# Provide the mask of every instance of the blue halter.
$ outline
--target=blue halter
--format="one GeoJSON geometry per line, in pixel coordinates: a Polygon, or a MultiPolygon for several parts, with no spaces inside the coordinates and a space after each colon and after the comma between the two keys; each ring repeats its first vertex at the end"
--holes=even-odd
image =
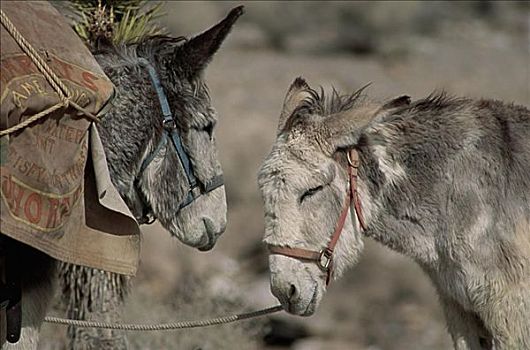
{"type": "MultiPolygon", "coordinates": [[[[156,92],[162,112],[162,119],[163,131],[162,136],[155,150],[147,157],[143,161],[138,174],[137,180],[144,171],[170,139],[178,155],[179,159],[187,178],[188,186],[188,192],[186,198],[179,204],[179,210],[185,207],[191,203],[196,199],[203,194],[210,192],[224,184],[223,175],[216,175],[204,183],[201,190],[198,179],[195,177],[192,164],[188,155],[184,149],[181,138],[177,130],[175,121],[170,108],[167,97],[157,73],[153,65],[146,60],[142,59],[140,63],[147,68],[153,86],[156,92]]],[[[144,204],[149,204],[139,190],[144,204]]]]}

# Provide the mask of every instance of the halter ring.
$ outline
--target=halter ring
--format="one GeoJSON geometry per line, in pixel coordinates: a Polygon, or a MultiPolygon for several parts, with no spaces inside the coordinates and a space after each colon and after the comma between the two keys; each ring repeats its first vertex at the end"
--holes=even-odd
{"type": "Polygon", "coordinates": [[[351,159],[350,155],[350,151],[349,151],[345,154],[347,154],[347,159],[348,163],[351,167],[358,168],[359,164],[359,160],[358,159],[354,161],[351,159]]]}
{"type": "Polygon", "coordinates": [[[332,253],[327,249],[323,249],[320,253],[319,258],[317,262],[317,265],[324,271],[328,271],[329,268],[332,262],[332,253]]]}
{"type": "Polygon", "coordinates": [[[165,129],[169,131],[176,129],[176,124],[174,120],[172,119],[164,119],[162,123],[164,128],[165,129]]]}

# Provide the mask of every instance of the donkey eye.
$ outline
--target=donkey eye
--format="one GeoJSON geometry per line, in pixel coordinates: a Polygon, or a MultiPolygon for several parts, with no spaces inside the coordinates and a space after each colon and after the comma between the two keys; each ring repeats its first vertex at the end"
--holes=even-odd
{"type": "Polygon", "coordinates": [[[301,202],[302,202],[309,197],[313,195],[323,189],[323,186],[318,186],[314,188],[312,188],[308,190],[301,196],[300,201],[301,202]]]}

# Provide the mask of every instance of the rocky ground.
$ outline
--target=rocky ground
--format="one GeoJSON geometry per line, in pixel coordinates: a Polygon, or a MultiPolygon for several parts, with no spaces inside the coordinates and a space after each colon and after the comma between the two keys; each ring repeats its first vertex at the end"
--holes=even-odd
{"type": "MultiPolygon", "coordinates": [[[[526,105],[530,105],[530,88],[528,24],[528,8],[522,6],[514,11],[498,8],[494,19],[466,15],[438,23],[435,32],[425,33],[414,27],[383,40],[363,44],[363,33],[352,37],[342,45],[335,31],[321,24],[318,32],[297,31],[285,26],[286,38],[279,40],[266,25],[257,20],[240,23],[208,68],[206,77],[214,104],[220,116],[217,135],[221,160],[224,167],[229,208],[228,228],[213,251],[202,253],[185,247],[156,225],[145,227],[141,266],[126,308],[125,320],[165,321],[202,318],[275,304],[275,298],[269,293],[266,256],[260,241],[263,228],[262,206],[256,183],[256,172],[274,140],[277,119],[285,91],[295,77],[302,75],[314,86],[334,87],[347,93],[371,81],[368,94],[376,100],[408,93],[414,100],[423,97],[435,90],[443,89],[452,94],[478,98],[489,97],[526,105]],[[503,16],[514,16],[509,27],[503,26],[503,16]]],[[[268,319],[228,326],[173,332],[130,334],[131,349],[239,349],[354,350],[447,349],[451,347],[435,292],[427,278],[414,263],[368,240],[365,253],[359,264],[331,287],[317,313],[309,318],[292,317],[283,313],[268,319]]],[[[172,30],[181,34],[196,32],[212,24],[231,4],[214,5],[210,3],[188,4],[170,3],[167,10],[180,13],[165,20],[172,30]]],[[[45,325],[41,349],[56,349],[64,335],[63,329],[45,325]]],[[[246,16],[257,19],[264,8],[262,3],[248,3],[246,16]]],[[[393,11],[377,9],[365,12],[382,22],[393,11]]]]}

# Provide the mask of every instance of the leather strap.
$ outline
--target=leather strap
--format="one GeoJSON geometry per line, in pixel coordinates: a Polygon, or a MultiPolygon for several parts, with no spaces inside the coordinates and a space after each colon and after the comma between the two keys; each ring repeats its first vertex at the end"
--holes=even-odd
{"type": "Polygon", "coordinates": [[[279,246],[269,246],[269,251],[273,254],[277,254],[289,256],[298,258],[302,260],[315,261],[319,261],[321,253],[314,251],[301,248],[291,248],[279,246]]]}
{"type": "Polygon", "coordinates": [[[21,297],[22,299],[21,283],[18,268],[12,263],[16,261],[13,257],[13,252],[8,249],[4,252],[4,248],[0,246],[1,254],[0,258],[2,262],[0,274],[0,306],[1,318],[5,318],[5,329],[3,324],[0,326],[3,339],[4,334],[8,343],[17,343],[20,338],[22,323],[21,297]],[[5,276],[5,285],[3,282],[5,276]]]}
{"type": "Polygon", "coordinates": [[[334,232],[328,245],[326,249],[332,253],[333,252],[342,232],[350,207],[352,196],[351,198],[351,193],[348,189],[344,206],[338,221],[334,232]]]}
{"type": "Polygon", "coordinates": [[[168,100],[161,82],[154,66],[149,61],[142,59],[139,61],[147,68],[151,81],[151,83],[157,94],[158,99],[162,112],[162,122],[164,129],[162,138],[154,152],[148,157],[143,162],[140,169],[141,174],[149,164],[155,157],[162,147],[167,141],[168,136],[175,148],[187,178],[189,187],[191,189],[197,187],[197,180],[194,174],[190,160],[183,146],[181,138],[177,131],[175,121],[170,108],[168,100]]]}
{"type": "Polygon", "coordinates": [[[360,198],[357,187],[357,179],[359,163],[360,163],[359,158],[358,152],[354,150],[350,150],[347,155],[348,155],[349,171],[350,183],[350,187],[351,197],[354,203],[354,207],[356,214],[357,218],[359,221],[360,226],[363,230],[367,229],[362,211],[362,208],[360,198]]]}

